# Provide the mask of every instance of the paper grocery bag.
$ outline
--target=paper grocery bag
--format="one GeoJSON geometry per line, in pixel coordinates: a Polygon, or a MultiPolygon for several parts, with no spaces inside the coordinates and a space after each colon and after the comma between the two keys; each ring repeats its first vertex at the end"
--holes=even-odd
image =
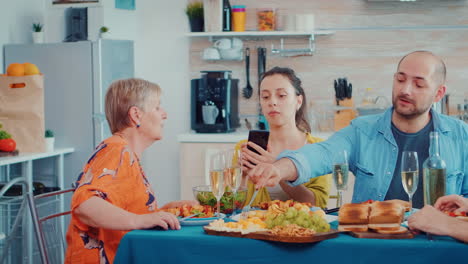
{"type": "Polygon", "coordinates": [[[44,104],[44,79],[43,75],[30,75],[17,77],[9,76],[0,76],[0,123],[3,125],[3,129],[8,132],[17,143],[17,150],[20,152],[44,152],[46,147],[44,133],[45,133],[44,104]]]}

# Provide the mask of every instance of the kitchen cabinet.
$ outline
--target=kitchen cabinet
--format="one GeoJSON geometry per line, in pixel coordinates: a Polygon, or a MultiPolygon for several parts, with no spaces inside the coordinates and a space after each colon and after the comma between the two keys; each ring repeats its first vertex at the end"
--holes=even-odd
{"type": "Polygon", "coordinates": [[[27,181],[29,186],[32,188],[33,182],[38,180],[37,176],[42,180],[48,181],[47,182],[48,187],[58,187],[63,190],[64,186],[64,155],[75,152],[74,148],[64,148],[60,149],[55,149],[54,151],[41,153],[21,153],[17,156],[0,157],[0,181],[7,182],[16,177],[24,177],[27,181]]]}
{"type": "MultiPolygon", "coordinates": [[[[20,177],[25,178],[30,190],[33,190],[33,181],[43,183],[48,187],[58,187],[63,190],[65,186],[64,181],[64,159],[65,155],[75,152],[74,148],[61,148],[53,151],[40,153],[21,153],[16,156],[0,157],[0,182],[5,183],[10,181],[15,178],[20,177]]],[[[34,263],[33,253],[34,229],[28,217],[23,222],[23,230],[20,239],[23,239],[15,250],[21,252],[21,257],[24,263],[34,263]]],[[[0,219],[0,234],[4,233],[8,233],[8,225],[3,225],[9,220],[13,219],[17,216],[12,213],[12,207],[5,203],[0,206],[0,211],[5,214],[0,219]]],[[[65,207],[64,201],[60,200],[58,205],[62,211],[65,207]]],[[[28,215],[28,211],[25,211],[24,217],[28,215]]]]}

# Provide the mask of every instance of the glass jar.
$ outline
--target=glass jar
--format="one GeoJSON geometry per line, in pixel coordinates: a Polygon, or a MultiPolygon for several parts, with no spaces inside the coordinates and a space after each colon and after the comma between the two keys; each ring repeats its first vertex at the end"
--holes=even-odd
{"type": "Polygon", "coordinates": [[[257,9],[257,22],[258,30],[261,31],[274,31],[276,28],[276,10],[272,8],[266,8],[264,9],[257,9]]]}
{"type": "Polygon", "coordinates": [[[232,19],[233,31],[237,32],[241,32],[245,31],[246,19],[246,12],[245,5],[234,5],[232,9],[232,19]]]}

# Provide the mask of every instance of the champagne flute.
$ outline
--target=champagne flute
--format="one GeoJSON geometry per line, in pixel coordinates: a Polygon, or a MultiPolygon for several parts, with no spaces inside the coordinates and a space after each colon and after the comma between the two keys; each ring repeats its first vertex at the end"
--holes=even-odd
{"type": "Polygon", "coordinates": [[[333,169],[333,177],[334,181],[338,194],[338,207],[342,207],[342,192],[347,189],[347,184],[349,172],[348,160],[348,156],[346,150],[341,150],[336,153],[334,157],[332,171],[333,169]]]}
{"type": "Polygon", "coordinates": [[[417,152],[411,151],[403,151],[401,158],[401,178],[403,187],[409,198],[410,208],[410,214],[412,211],[412,198],[414,194],[417,189],[419,180],[419,170],[418,157],[417,152]]]}
{"type": "Polygon", "coordinates": [[[219,219],[221,218],[220,209],[220,200],[224,193],[225,188],[224,181],[224,177],[223,173],[225,162],[225,155],[222,151],[214,154],[210,158],[210,178],[211,190],[217,201],[217,214],[219,219]]]}
{"type": "Polygon", "coordinates": [[[232,211],[232,215],[234,215],[236,208],[236,203],[237,192],[240,187],[242,180],[242,169],[241,151],[238,149],[233,149],[226,151],[226,156],[225,175],[226,185],[231,189],[233,204],[232,211]]]}

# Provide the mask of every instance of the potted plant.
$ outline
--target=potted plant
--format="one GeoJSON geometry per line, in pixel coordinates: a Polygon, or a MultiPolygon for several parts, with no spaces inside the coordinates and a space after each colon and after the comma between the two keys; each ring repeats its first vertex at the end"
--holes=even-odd
{"type": "Polygon", "coordinates": [[[45,132],[46,148],[46,152],[50,152],[54,151],[54,141],[55,143],[54,132],[52,130],[48,129],[45,132]]]}
{"type": "Polygon", "coordinates": [[[106,38],[109,33],[109,28],[105,26],[102,26],[99,31],[99,35],[100,33],[99,37],[102,38],[106,38]]]}
{"type": "Polygon", "coordinates": [[[189,20],[190,26],[192,32],[203,32],[204,30],[204,18],[203,3],[201,2],[193,2],[188,4],[186,9],[185,12],[187,15],[189,20]]]}
{"type": "Polygon", "coordinates": [[[33,23],[32,27],[32,31],[33,43],[42,43],[44,42],[44,38],[43,25],[40,23],[33,23]]]}

